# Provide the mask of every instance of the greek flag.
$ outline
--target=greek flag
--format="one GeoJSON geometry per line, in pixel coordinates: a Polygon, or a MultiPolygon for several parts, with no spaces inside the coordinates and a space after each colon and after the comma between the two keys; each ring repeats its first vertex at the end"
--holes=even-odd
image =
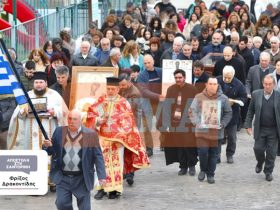
{"type": "Polygon", "coordinates": [[[26,104],[27,102],[23,91],[13,72],[12,68],[5,55],[5,53],[0,44],[0,95],[14,95],[14,98],[15,96],[17,102],[19,105],[26,104]]]}

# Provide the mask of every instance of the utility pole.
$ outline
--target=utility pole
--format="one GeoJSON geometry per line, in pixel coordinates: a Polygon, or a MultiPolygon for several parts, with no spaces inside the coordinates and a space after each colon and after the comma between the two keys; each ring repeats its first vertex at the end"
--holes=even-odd
{"type": "Polygon", "coordinates": [[[88,0],[88,14],[89,22],[90,24],[93,20],[92,19],[92,0],[88,0]]]}
{"type": "Polygon", "coordinates": [[[13,24],[12,31],[11,40],[11,44],[12,48],[14,48],[17,52],[17,40],[16,42],[17,38],[17,0],[13,0],[13,24]]]}

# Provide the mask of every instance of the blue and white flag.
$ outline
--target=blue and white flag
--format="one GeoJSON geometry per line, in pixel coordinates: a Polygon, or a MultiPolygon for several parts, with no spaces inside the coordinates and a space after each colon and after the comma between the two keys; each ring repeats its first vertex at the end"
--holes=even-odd
{"type": "Polygon", "coordinates": [[[23,91],[19,83],[14,74],[11,66],[5,55],[5,53],[0,44],[0,95],[14,95],[18,104],[20,105],[28,103],[27,102],[27,101],[23,91]]]}

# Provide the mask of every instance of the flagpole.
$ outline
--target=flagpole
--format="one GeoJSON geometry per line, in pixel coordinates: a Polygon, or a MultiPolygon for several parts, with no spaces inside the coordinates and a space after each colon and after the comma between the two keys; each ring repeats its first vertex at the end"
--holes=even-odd
{"type": "Polygon", "coordinates": [[[10,64],[12,68],[12,70],[18,81],[23,91],[29,105],[39,126],[42,133],[45,139],[48,140],[49,138],[40,120],[36,111],[28,94],[25,88],[20,79],[20,76],[18,72],[17,72],[13,62],[9,54],[5,44],[1,36],[0,38],[0,42],[5,53],[10,64]]]}

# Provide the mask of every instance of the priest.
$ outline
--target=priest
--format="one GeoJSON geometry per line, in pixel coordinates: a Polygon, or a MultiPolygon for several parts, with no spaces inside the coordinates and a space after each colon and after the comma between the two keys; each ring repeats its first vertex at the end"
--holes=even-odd
{"type": "MultiPolygon", "coordinates": [[[[67,124],[67,117],[68,109],[62,98],[57,91],[47,88],[47,74],[44,72],[34,72],[34,80],[33,89],[27,93],[37,108],[40,120],[50,139],[54,131],[57,126],[63,126],[67,124]]],[[[44,137],[35,118],[27,104],[25,105],[17,106],[15,110],[11,119],[8,132],[7,143],[8,149],[33,150],[38,150],[42,149],[42,144],[44,140],[44,137]]],[[[55,187],[51,187],[51,191],[55,191],[55,187]]]]}
{"type": "Polygon", "coordinates": [[[92,104],[89,108],[87,114],[86,127],[97,130],[99,134],[100,143],[105,163],[106,175],[106,184],[101,187],[98,187],[98,191],[94,199],[100,199],[109,192],[109,199],[115,199],[123,192],[123,174],[127,174],[149,166],[149,160],[146,153],[145,146],[140,137],[129,102],[118,94],[119,90],[119,79],[114,77],[107,77],[107,94],[99,97],[96,103],[92,104]]]}

